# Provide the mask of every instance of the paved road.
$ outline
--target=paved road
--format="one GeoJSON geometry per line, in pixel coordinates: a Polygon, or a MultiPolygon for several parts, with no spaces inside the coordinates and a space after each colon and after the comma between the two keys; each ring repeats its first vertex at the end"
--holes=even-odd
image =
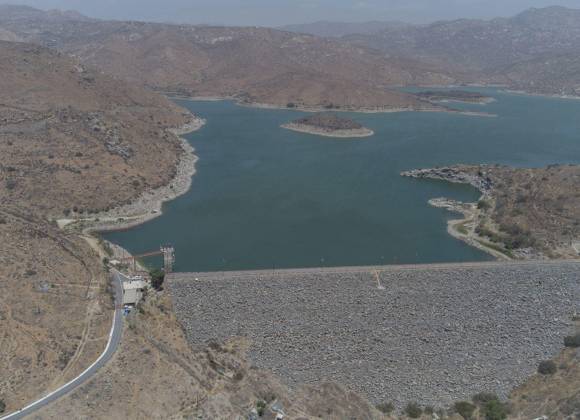
{"type": "Polygon", "coordinates": [[[115,290],[115,312],[112,327],[107,345],[105,350],[97,360],[76,378],[54,391],[23,408],[8,415],[0,418],[0,420],[12,420],[21,419],[34,413],[43,407],[53,402],[66,395],[84,383],[91,378],[109,361],[116,351],[121,340],[123,323],[122,296],[122,287],[120,277],[118,272],[114,271],[112,276],[115,290]]]}

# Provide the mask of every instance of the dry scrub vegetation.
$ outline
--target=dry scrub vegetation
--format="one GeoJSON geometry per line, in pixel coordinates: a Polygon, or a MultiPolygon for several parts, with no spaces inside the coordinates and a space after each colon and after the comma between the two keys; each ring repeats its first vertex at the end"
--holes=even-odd
{"type": "Polygon", "coordinates": [[[577,257],[579,253],[571,246],[580,239],[580,167],[569,165],[553,165],[546,168],[524,169],[499,166],[468,167],[464,170],[491,180],[492,188],[489,201],[485,200],[479,204],[480,209],[490,218],[491,224],[482,223],[479,227],[479,233],[499,243],[503,243],[508,250],[531,248],[537,253],[550,258],[577,257]]]}
{"type": "Polygon", "coordinates": [[[178,139],[165,130],[188,121],[189,116],[166,99],[84,68],[76,60],[41,47],[20,43],[0,42],[0,89],[2,96],[0,107],[0,236],[2,243],[0,259],[0,341],[2,349],[0,360],[0,398],[8,411],[17,408],[75,376],[93,361],[104,348],[111,324],[112,306],[107,276],[97,255],[80,237],[60,231],[47,219],[109,207],[133,198],[146,188],[168,182],[181,152],[178,139]]]}
{"type": "Polygon", "coordinates": [[[129,201],[145,189],[165,184],[171,179],[181,150],[177,138],[167,132],[167,128],[184,124],[188,118],[180,109],[165,99],[141,89],[134,88],[82,66],[75,60],[41,47],[23,44],[1,42],[0,47],[0,62],[2,101],[0,105],[0,156],[0,200],[20,203],[40,214],[57,217],[74,210],[79,213],[100,210],[115,204],[129,201]]]}
{"type": "Polygon", "coordinates": [[[8,410],[23,406],[26,402],[76,376],[102,352],[107,340],[112,318],[112,302],[106,290],[106,280],[100,263],[90,248],[79,238],[67,236],[43,222],[26,216],[3,203],[0,212],[0,236],[2,243],[0,258],[0,358],[0,398],[5,400],[8,410]]]}

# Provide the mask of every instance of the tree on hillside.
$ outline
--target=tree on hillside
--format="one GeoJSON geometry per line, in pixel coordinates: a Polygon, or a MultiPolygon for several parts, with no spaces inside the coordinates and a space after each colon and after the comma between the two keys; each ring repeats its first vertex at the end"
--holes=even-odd
{"type": "Polygon", "coordinates": [[[159,269],[154,269],[149,272],[151,279],[151,286],[156,290],[162,290],[163,288],[163,284],[165,276],[165,272],[159,269]]]}

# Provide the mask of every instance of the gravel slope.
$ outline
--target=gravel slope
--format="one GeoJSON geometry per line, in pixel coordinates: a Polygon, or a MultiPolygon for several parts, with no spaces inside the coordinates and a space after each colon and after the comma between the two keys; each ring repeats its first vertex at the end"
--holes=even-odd
{"type": "Polygon", "coordinates": [[[376,275],[369,269],[290,270],[286,271],[190,274],[171,274],[169,284],[176,311],[192,345],[199,346],[212,340],[223,340],[233,336],[248,336],[252,341],[249,358],[259,367],[273,370],[292,385],[328,380],[340,382],[365,395],[375,402],[394,401],[400,406],[409,400],[441,407],[481,391],[493,391],[503,396],[535,371],[539,361],[555,356],[561,348],[563,336],[570,332],[572,313],[580,308],[579,262],[563,263],[478,264],[472,265],[383,268],[379,277],[384,290],[378,288],[376,275]]]}

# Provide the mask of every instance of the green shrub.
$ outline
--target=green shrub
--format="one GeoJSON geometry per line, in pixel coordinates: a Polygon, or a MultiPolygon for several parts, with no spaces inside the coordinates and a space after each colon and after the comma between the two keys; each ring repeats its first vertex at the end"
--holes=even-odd
{"type": "Polygon", "coordinates": [[[503,420],[507,418],[508,412],[506,405],[498,400],[492,400],[485,404],[483,408],[482,413],[485,419],[486,420],[503,420]]]}
{"type": "Polygon", "coordinates": [[[5,412],[6,406],[4,401],[0,399],[0,414],[5,412]]]}
{"type": "Polygon", "coordinates": [[[557,372],[557,368],[556,364],[552,361],[551,360],[547,360],[541,362],[538,367],[538,373],[542,374],[543,375],[551,375],[556,373],[557,372]]]}
{"type": "Polygon", "coordinates": [[[491,208],[491,205],[489,201],[485,200],[481,199],[483,200],[479,200],[478,203],[477,208],[481,210],[487,210],[491,208]]]}
{"type": "Polygon", "coordinates": [[[5,182],[6,189],[10,190],[14,190],[16,186],[17,185],[15,180],[11,179],[7,179],[5,182]]]}
{"type": "Polygon", "coordinates": [[[465,420],[471,419],[476,408],[476,406],[466,401],[462,401],[455,403],[454,407],[458,414],[462,416],[465,420]]]}
{"type": "Polygon", "coordinates": [[[258,415],[258,416],[262,417],[265,413],[266,406],[267,406],[266,402],[262,400],[258,400],[256,403],[256,408],[258,415]]]}
{"type": "Polygon", "coordinates": [[[580,347],[580,332],[576,334],[571,336],[566,336],[564,339],[564,345],[567,347],[576,348],[580,347]]]}
{"type": "Polygon", "coordinates": [[[381,403],[376,406],[376,408],[380,411],[385,414],[391,414],[394,410],[395,408],[393,403],[387,402],[389,403],[381,403]]]}
{"type": "Polygon", "coordinates": [[[472,398],[473,403],[479,406],[485,405],[486,404],[491,401],[499,401],[499,397],[496,394],[492,393],[484,392],[480,392],[482,393],[475,394],[472,398]]]}
{"type": "Polygon", "coordinates": [[[289,102],[288,104],[287,102],[287,108],[295,108],[296,106],[293,102],[289,102]]]}
{"type": "Polygon", "coordinates": [[[154,269],[149,272],[151,279],[151,286],[156,290],[162,290],[165,276],[165,274],[162,270],[158,269],[154,269]]]}
{"type": "Polygon", "coordinates": [[[405,410],[404,409],[406,415],[411,418],[418,418],[422,415],[423,411],[417,403],[413,402],[410,403],[406,405],[405,410]]]}

